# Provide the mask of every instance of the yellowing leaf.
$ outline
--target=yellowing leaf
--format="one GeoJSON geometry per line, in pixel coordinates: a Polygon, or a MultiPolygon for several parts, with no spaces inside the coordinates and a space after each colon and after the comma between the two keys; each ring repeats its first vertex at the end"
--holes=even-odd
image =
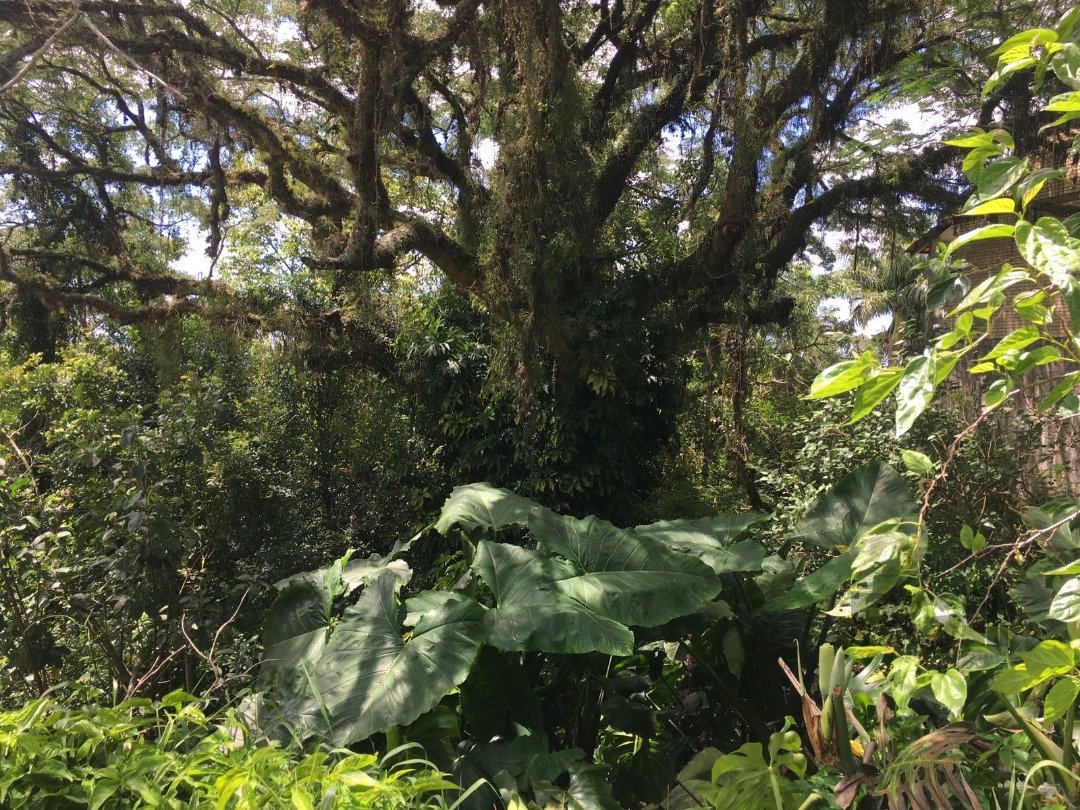
{"type": "Polygon", "coordinates": [[[963,215],[967,216],[988,215],[993,214],[1014,213],[1016,209],[1013,199],[1009,197],[1002,197],[987,201],[977,205],[973,208],[963,212],[963,215]]]}

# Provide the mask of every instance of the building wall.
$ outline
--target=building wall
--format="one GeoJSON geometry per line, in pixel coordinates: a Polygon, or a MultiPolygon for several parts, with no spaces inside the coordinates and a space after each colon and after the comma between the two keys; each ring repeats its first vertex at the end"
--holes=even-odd
{"type": "MultiPolygon", "coordinates": [[[[1080,496],[1080,417],[1063,419],[1054,413],[1041,413],[1037,405],[1067,369],[1058,363],[1033,369],[1024,376],[1019,397],[1011,408],[1002,412],[998,420],[1004,430],[1014,429],[1021,414],[1035,418],[1038,422],[1039,444],[1028,449],[1027,468],[1042,478],[1050,494],[1080,496]]],[[[1028,266],[1011,238],[998,238],[971,243],[957,250],[954,255],[967,261],[970,267],[967,274],[973,286],[999,272],[1005,263],[1020,267],[1028,266]]],[[[1047,215],[1063,218],[1080,209],[1080,161],[1074,157],[1068,160],[1066,178],[1048,182],[1028,213],[1030,218],[1047,215]]],[[[1019,284],[1009,289],[1005,305],[995,316],[989,332],[995,342],[1026,324],[1011,305],[1017,294],[1036,289],[1034,284],[1019,284]]],[[[976,418],[981,410],[982,394],[990,375],[970,375],[962,371],[959,376],[960,400],[970,420],[976,418]]],[[[997,221],[1011,221],[1010,217],[957,217],[940,235],[938,241],[949,241],[964,232],[997,221]]],[[[1065,335],[1062,324],[1067,323],[1068,310],[1059,300],[1050,330],[1057,338],[1065,335]]]]}

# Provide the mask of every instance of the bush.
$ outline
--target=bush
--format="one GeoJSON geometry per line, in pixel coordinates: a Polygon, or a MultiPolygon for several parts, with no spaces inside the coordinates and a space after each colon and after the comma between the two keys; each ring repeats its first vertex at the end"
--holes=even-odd
{"type": "Polygon", "coordinates": [[[12,808],[122,808],[148,806],[166,808],[444,808],[460,789],[423,760],[411,759],[407,748],[388,753],[381,761],[372,755],[322,748],[309,753],[253,741],[235,713],[207,717],[194,697],[181,692],[171,693],[158,702],[134,698],[109,709],[92,701],[96,694],[87,692],[81,705],[64,705],[47,696],[35,699],[15,711],[0,713],[0,805],[12,808]]]}

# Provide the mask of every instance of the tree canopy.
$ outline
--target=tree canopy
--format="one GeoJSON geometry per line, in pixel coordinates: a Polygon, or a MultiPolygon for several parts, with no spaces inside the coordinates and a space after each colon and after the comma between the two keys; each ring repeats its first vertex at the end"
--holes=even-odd
{"type": "Polygon", "coordinates": [[[7,807],[361,807],[790,810],[1080,807],[1080,439],[1080,212],[1076,211],[1080,142],[1080,12],[1010,0],[938,2],[799,0],[305,0],[0,0],[0,612],[0,805],[7,807]]]}
{"type": "MultiPolygon", "coordinates": [[[[683,352],[711,324],[787,323],[794,304],[778,284],[785,267],[816,243],[822,223],[861,216],[876,202],[917,214],[959,201],[948,171],[949,149],[913,144],[878,111],[934,92],[941,127],[972,107],[984,74],[979,57],[996,30],[1032,13],[1027,4],[926,3],[903,0],[716,3],[686,0],[620,2],[407,2],[403,0],[312,0],[308,2],[12,2],[0,4],[8,45],[0,60],[0,165],[6,209],[0,276],[9,286],[10,315],[26,349],[51,358],[66,333],[102,318],[114,325],[158,324],[195,313],[300,342],[319,367],[357,367],[429,387],[431,376],[408,362],[468,336],[486,349],[468,385],[435,383],[437,401],[494,402],[498,422],[515,425],[513,482],[542,467],[529,491],[540,492],[581,459],[608,454],[568,489],[614,492],[638,486],[645,456],[671,436],[683,352]],[[410,333],[410,302],[441,295],[451,333],[410,333]],[[177,269],[191,242],[204,236],[208,257],[200,277],[177,269]],[[566,415],[591,409],[598,430],[566,415]],[[555,449],[547,437],[560,432],[574,439],[555,449]]],[[[981,106],[980,123],[995,123],[1009,97],[1009,83],[981,106]]]]}
{"type": "MultiPolygon", "coordinates": [[[[292,3],[12,2],[0,8],[10,44],[2,56],[2,175],[8,178],[9,206],[27,218],[8,227],[3,278],[48,309],[79,306],[130,323],[207,310],[277,326],[274,313],[235,296],[223,283],[183,277],[169,267],[179,250],[176,224],[189,217],[206,229],[209,255],[219,257],[247,201],[264,197],[302,226],[302,260],[326,290],[322,308],[311,313],[374,362],[389,334],[362,309],[385,293],[386,278],[423,260],[501,323],[521,359],[539,359],[546,373],[576,374],[597,364],[585,355],[598,308],[628,306],[639,319],[671,305],[685,330],[731,317],[732,300],[748,298],[752,318],[782,318],[785,309],[770,298],[778,272],[809,243],[811,226],[857,200],[910,197],[935,204],[953,199],[933,175],[945,162],[940,149],[900,153],[867,142],[864,118],[885,101],[902,98],[912,63],[958,57],[966,43],[976,47],[989,17],[956,7],[893,0],[777,3],[645,2],[428,2],[334,0],[292,3]]],[[[981,122],[990,123],[996,110],[987,103],[981,122]]]]}

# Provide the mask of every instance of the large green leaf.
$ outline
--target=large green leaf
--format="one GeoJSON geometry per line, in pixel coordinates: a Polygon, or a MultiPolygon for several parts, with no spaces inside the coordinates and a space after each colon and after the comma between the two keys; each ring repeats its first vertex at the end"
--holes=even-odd
{"type": "Polygon", "coordinates": [[[819,498],[796,528],[791,538],[826,548],[853,545],[863,533],[887,520],[896,519],[903,522],[914,521],[918,513],[916,501],[908,484],[896,470],[882,462],[874,462],[849,474],[819,498]]]}
{"type": "Polygon", "coordinates": [[[663,521],[645,526],[636,526],[631,530],[636,537],[646,537],[662,542],[668,548],[694,555],[717,573],[728,573],[732,571],[760,571],[767,551],[760,544],[750,540],[735,542],[748,528],[764,521],[765,515],[749,514],[734,514],[673,521],[663,521]]]}
{"type": "Polygon", "coordinates": [[[266,618],[263,637],[264,657],[262,664],[262,675],[269,680],[281,695],[295,694],[300,691],[305,674],[313,670],[324,649],[330,625],[332,593],[319,582],[297,580],[287,584],[271,605],[266,618]]]}
{"type": "Polygon", "coordinates": [[[754,541],[732,542],[750,527],[765,520],[764,516],[753,514],[729,514],[690,520],[673,520],[635,527],[631,532],[637,537],[648,537],[661,542],[667,547],[699,557],[717,573],[760,571],[766,554],[765,549],[754,541]]]}
{"type": "Polygon", "coordinates": [[[871,352],[865,352],[856,359],[838,363],[825,369],[812,382],[807,399],[820,399],[835,396],[857,388],[871,378],[880,365],[871,352]]]}
{"type": "Polygon", "coordinates": [[[615,810],[621,806],[616,800],[605,778],[604,769],[598,766],[581,763],[574,763],[569,767],[570,775],[570,783],[566,793],[562,796],[566,810],[615,810]]]}
{"type": "Polygon", "coordinates": [[[1042,217],[1035,223],[1021,222],[1016,226],[1015,239],[1018,249],[1033,268],[1049,276],[1055,284],[1063,287],[1067,285],[1070,271],[1075,271],[1080,264],[1080,241],[1070,236],[1067,229],[1061,222],[1049,217],[1042,217]]]}
{"type": "Polygon", "coordinates": [[[270,681],[280,698],[306,694],[306,683],[324,650],[330,628],[332,603],[339,595],[348,594],[385,572],[390,572],[402,582],[407,582],[413,574],[405,562],[372,554],[367,559],[350,560],[351,551],[326,568],[299,573],[276,583],[280,593],[271,605],[264,623],[262,675],[270,681]]]}
{"type": "Polygon", "coordinates": [[[538,516],[532,530],[542,549],[570,561],[576,570],[575,576],[558,578],[554,586],[559,592],[578,600],[600,614],[627,625],[650,627],[665,623],[690,612],[719,593],[721,583],[715,573],[696,557],[669,548],[655,539],[618,528],[594,516],[578,519],[547,513],[538,516]]]}
{"type": "Polygon", "coordinates": [[[761,608],[761,612],[777,612],[797,609],[810,606],[835,594],[843,583],[849,578],[853,561],[858,553],[858,549],[852,549],[832,559],[813,572],[797,580],[789,590],[767,603],[761,608]]]}
{"type": "Polygon", "coordinates": [[[535,651],[559,653],[586,653],[596,651],[614,655],[630,655],[633,650],[633,634],[624,624],[602,615],[583,603],[554,589],[554,583],[560,579],[572,579],[576,572],[568,562],[545,557],[535,551],[505,544],[482,541],[477,548],[474,567],[494,593],[497,605],[485,615],[487,641],[494,646],[508,651],[535,651]]]}
{"type": "Polygon", "coordinates": [[[1080,621],[1080,578],[1073,578],[1066,581],[1062,587],[1056,593],[1050,606],[1048,614],[1049,618],[1064,622],[1071,622],[1080,621]]]}
{"type": "Polygon", "coordinates": [[[766,516],[754,513],[739,513],[718,515],[695,519],[684,519],[668,520],[634,527],[631,531],[640,536],[647,536],[664,542],[673,547],[678,548],[685,544],[694,544],[707,543],[711,545],[725,545],[737,539],[751,527],[764,521],[766,516]]]}
{"type": "Polygon", "coordinates": [[[425,601],[425,610],[407,640],[403,637],[395,595],[401,580],[392,572],[383,572],[366,588],[355,606],[348,608],[331,636],[311,678],[311,698],[301,707],[299,721],[304,730],[327,730],[336,744],[345,745],[360,741],[391,726],[408,724],[437,705],[449,691],[464,681],[483,641],[483,607],[459,593],[437,592],[425,601]]]}
{"type": "Polygon", "coordinates": [[[909,430],[917,418],[928,406],[933,396],[935,385],[935,363],[929,356],[920,356],[910,361],[907,365],[898,385],[896,393],[897,406],[895,435],[898,439],[909,430]]]}
{"type": "Polygon", "coordinates": [[[513,525],[527,527],[536,514],[550,512],[538,504],[508,490],[495,487],[486,481],[468,485],[456,487],[444,504],[438,520],[435,525],[436,530],[445,535],[454,527],[470,532],[476,528],[494,533],[507,526],[513,525]]]}
{"type": "Polygon", "coordinates": [[[977,185],[978,196],[982,200],[989,200],[1003,194],[1019,181],[1026,173],[1026,163],[1017,157],[1006,157],[988,164],[980,175],[977,185]]]}

